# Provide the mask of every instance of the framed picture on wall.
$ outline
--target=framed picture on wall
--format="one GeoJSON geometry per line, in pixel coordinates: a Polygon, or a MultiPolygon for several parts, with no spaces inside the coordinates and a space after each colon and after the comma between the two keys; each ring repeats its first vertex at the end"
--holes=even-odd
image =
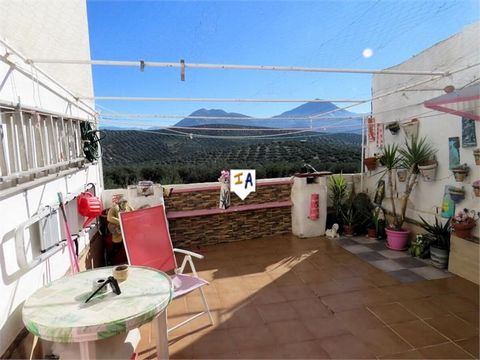
{"type": "Polygon", "coordinates": [[[462,117],[462,147],[464,148],[477,146],[476,132],[475,125],[475,120],[462,117]]]}
{"type": "Polygon", "coordinates": [[[449,153],[449,169],[451,169],[456,167],[460,165],[460,141],[459,137],[449,137],[448,139],[449,153]]]}

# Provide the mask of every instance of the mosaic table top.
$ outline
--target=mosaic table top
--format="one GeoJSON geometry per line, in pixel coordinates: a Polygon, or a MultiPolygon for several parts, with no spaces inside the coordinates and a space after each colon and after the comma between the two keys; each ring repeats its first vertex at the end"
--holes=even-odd
{"type": "Polygon", "coordinates": [[[96,295],[88,303],[84,302],[92,293],[93,282],[99,278],[105,278],[112,275],[112,267],[106,267],[82,272],[59,279],[36,291],[25,303],[23,307],[23,320],[27,329],[36,336],[49,341],[66,343],[90,341],[106,338],[126,332],[152,320],[156,316],[165,309],[172,299],[173,291],[172,283],[169,276],[164,273],[151,268],[130,266],[127,280],[119,283],[121,294],[117,296],[109,287],[105,293],[96,295]]]}

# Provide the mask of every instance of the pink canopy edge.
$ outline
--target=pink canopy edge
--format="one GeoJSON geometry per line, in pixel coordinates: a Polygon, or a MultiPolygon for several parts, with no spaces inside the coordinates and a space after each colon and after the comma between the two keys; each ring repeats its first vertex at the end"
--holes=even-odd
{"type": "Polygon", "coordinates": [[[452,105],[469,102],[474,102],[474,108],[478,107],[480,103],[480,84],[476,84],[454,92],[446,94],[424,102],[424,106],[431,109],[460,116],[478,121],[480,121],[480,116],[473,108],[472,112],[454,107],[449,107],[446,105],[452,105]]]}

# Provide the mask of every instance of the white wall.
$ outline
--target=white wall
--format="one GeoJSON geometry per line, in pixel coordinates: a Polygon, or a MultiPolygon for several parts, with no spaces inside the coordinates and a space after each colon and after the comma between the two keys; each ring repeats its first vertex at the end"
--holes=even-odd
{"type": "MultiPolygon", "coordinates": [[[[425,218],[433,219],[436,209],[441,209],[445,185],[463,185],[466,190],[466,199],[457,205],[456,209],[466,208],[480,210],[480,202],[474,195],[471,184],[475,180],[480,178],[479,166],[474,165],[473,148],[460,148],[461,163],[467,163],[470,167],[470,174],[463,184],[456,182],[449,168],[448,157],[448,138],[456,136],[461,137],[461,117],[438,112],[424,107],[422,102],[444,94],[442,90],[433,91],[401,91],[373,102],[373,112],[377,123],[389,123],[395,121],[406,121],[416,117],[420,119],[419,132],[420,137],[427,136],[428,140],[438,151],[436,156],[439,163],[437,171],[437,181],[431,182],[419,181],[410,197],[407,213],[408,217],[415,219],[420,215],[425,218]]],[[[435,45],[392,69],[410,70],[451,71],[480,62],[480,22],[466,28],[460,33],[435,45]]],[[[410,84],[430,78],[427,76],[375,75],[373,79],[373,97],[410,84]]],[[[480,77],[479,66],[459,72],[438,80],[416,87],[423,89],[442,89],[448,85],[453,85],[459,89],[480,77]]],[[[391,135],[389,131],[385,129],[385,144],[398,143],[403,145],[405,138],[403,129],[396,135],[391,135]]],[[[366,177],[368,187],[374,192],[379,175],[366,177]]],[[[381,151],[374,142],[370,142],[368,147],[366,156],[370,156],[381,151]]],[[[480,147],[480,122],[476,122],[476,130],[478,147],[480,147]]],[[[402,194],[403,183],[397,183],[398,190],[394,195],[402,194]]],[[[386,198],[383,204],[390,209],[390,200],[386,198]]],[[[476,229],[478,234],[480,223],[476,229]]]]}
{"type": "MultiPolygon", "coordinates": [[[[67,273],[69,266],[69,258],[66,251],[61,252],[27,272],[18,268],[13,237],[16,227],[34,214],[42,206],[55,204],[57,200],[57,192],[62,192],[64,196],[84,187],[87,182],[97,183],[97,191],[102,191],[101,165],[93,165],[82,169],[70,171],[68,175],[61,174],[45,183],[45,178],[22,185],[22,189],[15,194],[5,195],[5,191],[0,191],[0,330],[0,354],[1,356],[23,327],[21,316],[22,302],[39,287],[67,273]]],[[[0,39],[5,40],[13,47],[28,58],[69,58],[90,59],[86,4],[85,0],[60,0],[20,1],[0,0],[0,39]]],[[[16,56],[9,56],[8,60],[20,68],[9,71],[11,66],[0,59],[0,103],[16,105],[19,100],[23,106],[33,107],[52,112],[88,119],[94,119],[94,115],[87,107],[77,103],[71,95],[54,84],[16,56]],[[32,81],[28,75],[38,76],[39,82],[32,81]],[[21,73],[20,69],[27,70],[27,75],[21,73]]],[[[71,66],[41,65],[42,69],[75,94],[93,95],[91,68],[87,66],[71,66]]],[[[68,205],[71,211],[70,221],[76,225],[75,204],[74,200],[68,205]]],[[[29,249],[34,248],[38,238],[33,234],[29,240],[29,249]]],[[[80,239],[80,251],[88,242],[88,235],[80,239]]],[[[6,49],[0,44],[0,55],[5,55],[6,49]]]]}

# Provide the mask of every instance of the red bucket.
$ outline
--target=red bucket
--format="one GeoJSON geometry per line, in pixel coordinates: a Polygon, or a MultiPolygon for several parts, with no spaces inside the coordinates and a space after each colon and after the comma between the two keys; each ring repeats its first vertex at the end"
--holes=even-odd
{"type": "Polygon", "coordinates": [[[100,199],[89,192],[85,192],[80,194],[77,198],[77,206],[79,214],[83,216],[87,217],[83,225],[83,228],[86,228],[96,217],[100,216],[103,210],[103,205],[100,199]]]}

